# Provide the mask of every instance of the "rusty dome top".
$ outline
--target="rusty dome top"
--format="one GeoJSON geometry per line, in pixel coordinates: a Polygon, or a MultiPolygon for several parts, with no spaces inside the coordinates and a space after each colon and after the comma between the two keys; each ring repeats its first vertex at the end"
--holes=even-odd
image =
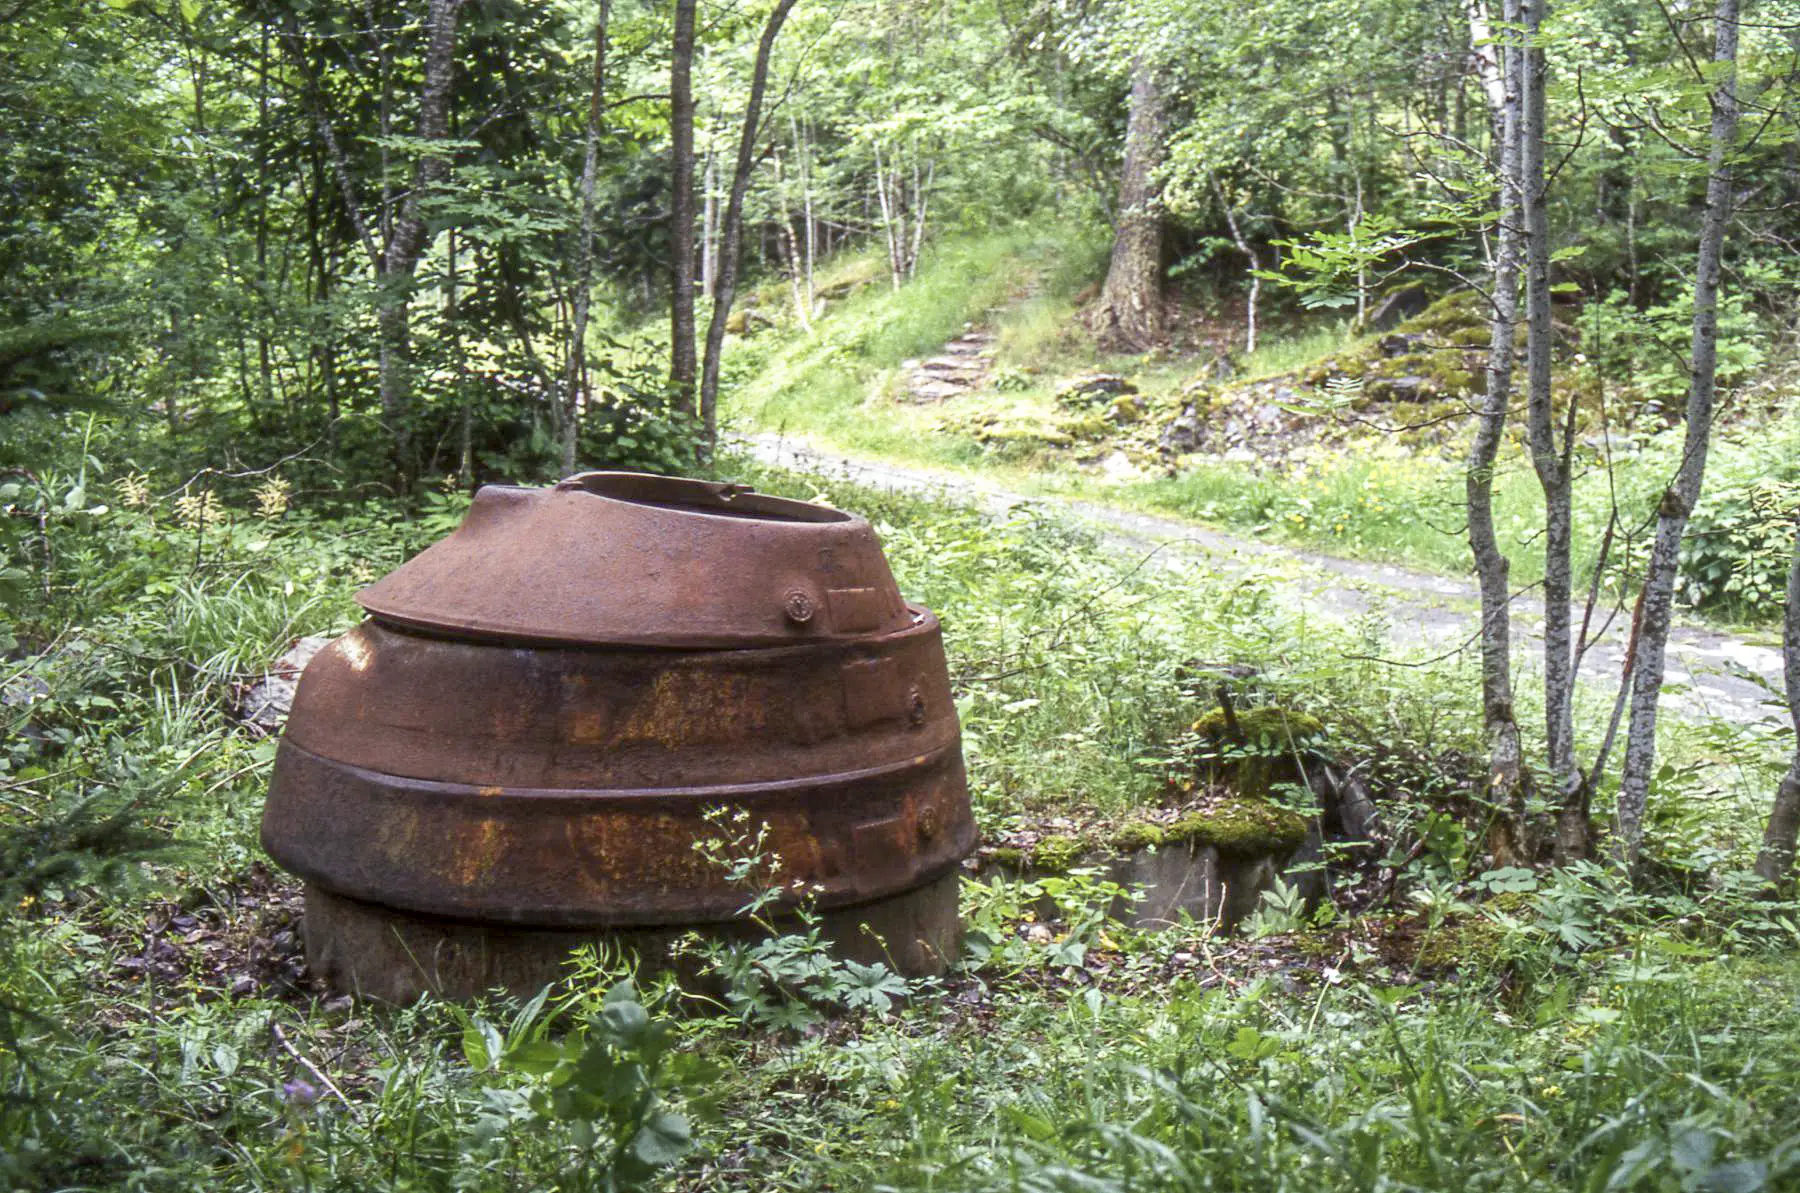
{"type": "Polygon", "coordinates": [[[366,611],[389,625],[466,638],[549,644],[732,648],[880,635],[906,629],[920,615],[902,600],[872,528],[865,519],[824,506],[754,493],[747,486],[622,472],[586,472],[548,488],[490,485],[480,489],[458,529],[357,595],[366,611]]]}

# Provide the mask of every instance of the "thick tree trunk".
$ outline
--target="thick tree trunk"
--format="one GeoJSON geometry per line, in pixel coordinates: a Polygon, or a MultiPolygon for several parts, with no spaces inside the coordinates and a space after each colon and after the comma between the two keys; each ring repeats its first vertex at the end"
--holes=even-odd
{"type": "Polygon", "coordinates": [[[671,65],[671,220],[669,233],[671,262],[671,343],[670,380],[680,409],[691,415],[698,414],[695,403],[695,380],[697,370],[695,304],[693,100],[691,82],[697,0],[676,0],[671,65]]]}
{"type": "Polygon", "coordinates": [[[1738,116],[1735,70],[1738,41],[1738,0],[1717,0],[1713,62],[1723,67],[1713,91],[1706,209],[1699,241],[1694,288],[1690,383],[1685,414],[1684,454],[1675,478],[1660,502],[1656,533],[1644,582],[1639,633],[1631,675],[1630,718],[1620,782],[1617,855],[1628,867],[1636,863],[1642,840],[1644,811],[1655,758],[1655,731],[1681,542],[1689,518],[1701,494],[1715,404],[1718,323],[1717,310],[1724,240],[1732,205],[1732,168],[1729,156],[1736,139],[1738,116]]]}
{"type": "Polygon", "coordinates": [[[1117,227],[1107,275],[1094,319],[1095,332],[1103,347],[1139,351],[1150,348],[1162,332],[1162,214],[1156,173],[1162,162],[1166,137],[1166,101],[1150,62],[1141,57],[1133,64],[1131,100],[1119,193],[1117,227]]]}
{"type": "Polygon", "coordinates": [[[585,373],[585,337],[590,317],[597,176],[604,89],[607,28],[611,0],[602,0],[593,31],[594,53],[590,101],[584,137],[584,162],[580,185],[580,210],[570,336],[562,397],[561,444],[561,463],[564,476],[574,472],[578,446],[580,411],[580,383],[585,373]]]}
{"type": "Polygon", "coordinates": [[[741,247],[744,202],[756,158],[756,145],[761,129],[761,114],[771,55],[776,40],[796,0],[778,0],[765,22],[759,42],[737,149],[731,187],[721,224],[717,287],[712,317],[707,331],[699,394],[704,438],[700,447],[704,459],[710,460],[717,446],[717,393],[725,328],[735,296],[741,247]]]}
{"type": "MultiPolygon", "coordinates": [[[[1499,186],[1492,275],[1492,305],[1485,395],[1465,478],[1468,533],[1479,584],[1482,618],[1480,633],[1483,719],[1489,748],[1489,798],[1497,812],[1490,845],[1496,865],[1527,864],[1531,855],[1526,828],[1523,752],[1511,681],[1509,560],[1499,547],[1492,511],[1493,472],[1512,401],[1522,213],[1520,154],[1523,53],[1512,37],[1505,46],[1493,44],[1484,14],[1472,8],[1470,20],[1472,41],[1479,63],[1484,50],[1493,53],[1494,87],[1484,87],[1491,102],[1499,186]]],[[[1519,0],[1506,0],[1502,18],[1512,27],[1518,23],[1519,0]]]]}

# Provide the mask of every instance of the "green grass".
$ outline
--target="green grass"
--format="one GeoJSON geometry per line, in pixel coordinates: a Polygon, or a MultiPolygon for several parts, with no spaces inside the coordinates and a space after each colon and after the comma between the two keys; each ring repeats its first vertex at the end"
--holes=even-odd
{"type": "Polygon", "coordinates": [[[951,467],[974,467],[984,462],[981,447],[969,440],[933,432],[940,410],[889,402],[903,360],[937,355],[946,341],[972,323],[1000,321],[1003,340],[1037,311],[1065,306],[1067,295],[1091,266],[1089,245],[1072,248],[1057,230],[1021,228],[1003,234],[948,241],[927,253],[915,277],[896,293],[879,275],[819,321],[810,337],[794,328],[752,336],[738,346],[724,406],[735,426],[759,430],[804,433],[844,449],[951,467]]]}
{"type": "Polygon", "coordinates": [[[1305,367],[1328,355],[1351,347],[1357,341],[1351,336],[1349,321],[1325,318],[1321,321],[1275,335],[1264,333],[1255,352],[1243,358],[1236,369],[1239,376],[1251,379],[1285,374],[1305,367]]]}
{"type": "MultiPolygon", "coordinates": [[[[1367,757],[1400,865],[1396,898],[1367,915],[1275,905],[1248,940],[1220,938],[1203,925],[1137,934],[1105,919],[1113,890],[1083,873],[1033,885],[999,879],[965,887],[970,952],[950,979],[912,983],[830,964],[790,937],[755,967],[720,958],[718,1001],[641,991],[668,1048],[650,1086],[693,1125],[691,1149],[667,1120],[644,1151],[672,1167],[635,1175],[608,1157],[649,1119],[634,1096],[588,1116],[562,1090],[639,1089],[647,1037],[592,1051],[604,1031],[640,1021],[606,993],[622,972],[615,957],[594,960],[545,1007],[339,1004],[281,984],[279,964],[293,956],[292,885],[264,871],[255,835],[271,752],[227,716],[233,686],[300,632],[332,631],[354,619],[354,589],[455,522],[459,501],[411,523],[387,506],[259,519],[233,498],[228,522],[198,534],[161,505],[52,518],[51,606],[12,622],[23,647],[0,677],[42,683],[30,704],[7,702],[0,800],[0,1185],[25,1189],[581,1189],[585,1188],[1361,1190],[1379,1186],[1485,1190],[1779,1188],[1791,1177],[1800,974],[1791,904],[1759,902],[1737,881],[1777,768],[1772,739],[1735,726],[1668,724],[1651,829],[1660,880],[1634,892],[1594,868],[1529,878],[1530,890],[1495,899],[1480,847],[1445,810],[1465,796],[1459,759],[1480,747],[1473,675],[1465,661],[1388,668],[1378,625],[1326,628],[1280,608],[1270,583],[1146,567],[1027,512],[996,523],[944,506],[830,484],[829,496],[875,520],[902,589],[943,616],[977,812],[986,829],[1122,813],[1164,796],[1170,743],[1212,700],[1185,691],[1195,661],[1252,662],[1266,696],[1322,717],[1333,749],[1367,757]]],[[[764,489],[811,497],[827,481],[729,466],[764,489]]]]}

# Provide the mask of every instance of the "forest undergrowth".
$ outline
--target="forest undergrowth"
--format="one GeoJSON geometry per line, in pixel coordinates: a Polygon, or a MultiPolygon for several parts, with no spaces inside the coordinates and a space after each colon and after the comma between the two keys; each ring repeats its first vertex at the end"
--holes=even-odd
{"type": "MultiPolygon", "coordinates": [[[[0,881],[0,1183],[18,1188],[1371,1189],[1779,1190],[1800,1175],[1793,1072],[1800,979],[1795,906],[1760,898],[1745,875],[1779,750],[1776,727],[1666,722],[1646,880],[1633,889],[1596,864],[1545,873],[1486,868],[1472,766],[1481,745],[1466,662],[1399,668],[1382,663],[1384,626],[1315,626],[1278,606],[1260,584],[1173,573],[1105,553],[1080,532],[1025,510],[995,522],[968,511],[725,463],[731,476],[864,512],[876,523],[902,589],[943,616],[978,821],[991,835],[1086,810],[1121,816],[1165,798],[1184,728],[1211,705],[1196,668],[1248,666],[1261,697],[1320,719],[1329,753],[1367,773],[1383,820],[1381,855],[1356,868],[1328,858],[1338,896],[1311,903],[1281,886],[1237,935],[1203,922],[1139,932],[1111,918],[1120,890],[1093,870],[1027,878],[989,872],[965,882],[966,953],[950,976],[922,981],[830,959],[806,929],[704,957],[717,993],[704,999],[631,975],[623,957],[587,956],[563,988],[531,1004],[380,1006],[328,995],[304,972],[293,882],[267,868],[255,836],[273,743],[237,719],[243,688],[298,636],[348,628],[356,589],[456,524],[467,499],[439,494],[411,513],[382,502],[338,504],[272,474],[220,482],[206,503],[169,496],[169,479],[135,472],[123,445],[95,442],[77,473],[45,476],[44,555],[42,617],[16,621],[4,673],[0,881]]],[[[723,853],[755,853],[754,836],[723,833],[723,853]]]]}

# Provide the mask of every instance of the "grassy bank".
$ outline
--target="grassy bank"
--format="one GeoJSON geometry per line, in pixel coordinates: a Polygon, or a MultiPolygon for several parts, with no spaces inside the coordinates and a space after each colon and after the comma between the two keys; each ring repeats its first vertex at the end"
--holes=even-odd
{"type": "MultiPolygon", "coordinates": [[[[728,408],[736,427],[812,438],[844,452],[990,476],[1021,492],[1070,495],[1167,513],[1277,542],[1457,576],[1470,569],[1464,515],[1466,421],[1428,442],[1363,427],[1351,413],[1315,417],[1338,422],[1346,442],[1275,459],[1202,453],[1163,459],[1152,450],[1156,432],[1182,408],[1185,389],[1210,366],[1195,356],[1099,354],[1078,319],[1080,298],[1102,266],[1098,245],[1051,230],[1017,229],[1006,234],[949,241],[927,256],[916,277],[896,292],[868,259],[852,258],[833,264],[820,282],[827,289],[865,280],[803,332],[788,315],[736,346],[728,408]],[[996,359],[986,385],[940,404],[899,402],[902,361],[935,355],[947,340],[973,324],[994,330],[996,359]],[[1135,476],[1097,463],[1116,449],[1058,403],[1057,388],[1070,377],[1095,372],[1120,374],[1140,389],[1144,423],[1114,429],[1136,462],[1135,476]]],[[[1800,413],[1766,405],[1752,416],[1728,418],[1717,431],[1705,494],[1690,536],[1683,595],[1716,619],[1742,624],[1769,623],[1779,602],[1784,513],[1800,495],[1800,413]]],[[[1621,435],[1581,435],[1575,449],[1575,549],[1583,585],[1610,534],[1605,585],[1618,586],[1646,549],[1659,496],[1680,460],[1680,431],[1645,423],[1621,435]]],[[[1516,427],[1494,478],[1497,528],[1518,588],[1541,580],[1542,495],[1516,427]]],[[[1269,328],[1256,353],[1236,363],[1237,387],[1303,370],[1322,357],[1357,350],[1340,319],[1269,328]]],[[[782,289],[771,287],[760,306],[780,313],[782,289]]]]}
{"type": "Polygon", "coordinates": [[[869,279],[818,321],[812,334],[799,331],[785,314],[776,330],[761,333],[737,345],[727,415],[741,429],[804,433],[845,449],[940,466],[971,467],[985,464],[979,444],[935,433],[936,409],[892,404],[893,387],[902,361],[934,355],[968,325],[1009,325],[1013,319],[1031,320],[1045,294],[1064,295],[1083,284],[1094,268],[1096,245],[1063,230],[1021,227],[1000,235],[951,240],[928,251],[913,278],[896,291],[861,258],[840,262],[820,279],[822,289],[841,283],[841,275],[869,279]]]}
{"type": "MultiPolygon", "coordinates": [[[[1173,475],[1088,492],[1127,503],[1334,554],[1392,562],[1455,576],[1470,569],[1464,508],[1466,465],[1451,453],[1422,453],[1376,442],[1365,452],[1326,455],[1288,468],[1266,469],[1200,458],[1185,460],[1173,475]]],[[[1727,621],[1768,621],[1779,602],[1781,526],[1800,457],[1800,414],[1792,412],[1720,429],[1710,457],[1707,483],[1686,550],[1684,595],[1727,621]]],[[[1592,443],[1578,453],[1574,490],[1575,548],[1584,586],[1610,527],[1613,533],[1607,586],[1616,588],[1630,564],[1640,566],[1654,530],[1656,502],[1681,461],[1681,430],[1673,428],[1645,436],[1609,462],[1592,443]]],[[[1513,561],[1511,579],[1516,588],[1541,581],[1543,494],[1521,445],[1512,445],[1494,477],[1494,508],[1501,547],[1513,561]]]]}

